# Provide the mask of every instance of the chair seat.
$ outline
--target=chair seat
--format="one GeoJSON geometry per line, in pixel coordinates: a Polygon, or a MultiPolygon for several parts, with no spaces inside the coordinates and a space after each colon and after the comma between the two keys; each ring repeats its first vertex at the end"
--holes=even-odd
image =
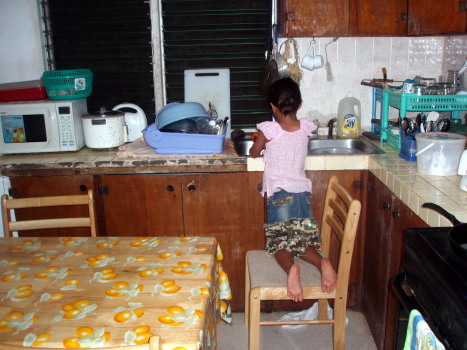
{"type": "MultiPolygon", "coordinates": [[[[265,288],[270,288],[287,287],[287,275],[277,262],[273,256],[269,256],[264,250],[253,250],[247,252],[248,267],[250,272],[250,281],[251,289],[258,287],[265,288]]],[[[298,258],[294,260],[300,267],[300,278],[302,286],[321,286],[321,276],[319,270],[313,265],[298,258]]]]}

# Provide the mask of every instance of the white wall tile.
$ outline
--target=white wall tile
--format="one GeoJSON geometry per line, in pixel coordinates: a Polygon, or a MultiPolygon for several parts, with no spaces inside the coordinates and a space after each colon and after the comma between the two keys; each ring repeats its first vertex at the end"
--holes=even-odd
{"type": "MultiPolygon", "coordinates": [[[[317,45],[316,53],[322,55],[326,61],[325,46],[334,77],[333,81],[327,81],[325,67],[311,71],[302,68],[303,76],[300,86],[302,91],[303,105],[298,117],[305,117],[319,120],[320,126],[325,126],[329,120],[337,115],[337,108],[339,100],[347,96],[348,91],[361,101],[362,111],[362,127],[365,131],[370,129],[372,102],[372,88],[360,84],[362,79],[382,79],[382,67],[387,68],[388,78],[400,81],[418,76],[437,79],[449,69],[460,69],[467,58],[467,35],[462,36],[436,37],[352,37],[340,38],[334,43],[330,37],[315,38],[317,45]]],[[[300,60],[305,56],[312,38],[296,38],[299,49],[300,60]]],[[[279,44],[286,39],[280,38],[279,44]]],[[[390,112],[397,114],[398,110],[390,112]]]]}

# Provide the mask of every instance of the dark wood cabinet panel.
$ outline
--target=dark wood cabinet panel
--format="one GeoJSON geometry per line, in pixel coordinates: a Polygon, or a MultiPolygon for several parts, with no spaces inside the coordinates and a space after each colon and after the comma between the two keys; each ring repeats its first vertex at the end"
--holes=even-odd
{"type": "Polygon", "coordinates": [[[434,0],[408,0],[409,9],[408,10],[408,35],[415,35],[446,34],[467,33],[467,5],[464,0],[450,0],[446,1],[434,0]]]}
{"type": "MultiPolygon", "coordinates": [[[[77,175],[75,176],[13,177],[10,178],[11,186],[10,194],[14,198],[63,195],[77,195],[86,193],[88,189],[94,189],[93,175],[77,175]]],[[[15,210],[15,214],[18,219],[25,220],[39,218],[43,218],[83,216],[87,216],[86,209],[82,207],[75,207],[71,206],[64,208],[53,207],[49,208],[19,209],[15,210]],[[53,209],[53,215],[49,214],[53,209]]],[[[89,228],[71,228],[69,229],[59,229],[33,230],[21,232],[20,236],[30,237],[47,235],[48,236],[90,236],[89,228]]]]}
{"type": "Polygon", "coordinates": [[[407,0],[394,0],[390,1],[384,0],[354,0],[350,2],[350,21],[349,36],[403,36],[407,34],[407,0]]]}
{"type": "Polygon", "coordinates": [[[174,175],[105,175],[100,177],[102,192],[103,211],[102,213],[105,224],[106,236],[143,236],[147,235],[174,236],[184,236],[184,230],[182,203],[182,192],[180,176],[174,175]]]}
{"type": "Polygon", "coordinates": [[[246,250],[261,249],[264,245],[263,225],[264,221],[264,201],[257,189],[258,184],[262,182],[262,173],[232,173],[169,175],[105,175],[100,177],[102,190],[103,214],[107,236],[139,236],[143,235],[172,236],[216,236],[225,257],[223,266],[229,277],[233,296],[231,306],[233,310],[242,310],[244,306],[244,275],[246,250]]]}
{"type": "Polygon", "coordinates": [[[343,36],[396,36],[419,35],[454,34],[467,34],[467,6],[465,0],[451,0],[447,1],[431,0],[395,0],[391,1],[379,0],[335,0],[331,1],[321,0],[314,1],[300,0],[280,0],[278,8],[280,35],[284,37],[305,37],[320,36],[324,37],[343,36]]]}
{"type": "Polygon", "coordinates": [[[427,225],[400,200],[378,179],[370,173],[368,183],[367,214],[365,240],[362,295],[362,307],[378,350],[388,349],[394,349],[394,344],[399,305],[397,298],[391,287],[392,279],[401,269],[405,234],[405,230],[409,227],[426,227],[427,225]]]}
{"type": "Polygon", "coordinates": [[[279,21],[280,34],[283,36],[295,37],[322,36],[348,36],[349,32],[349,0],[316,0],[312,1],[304,0],[280,0],[279,5],[279,21]]]}

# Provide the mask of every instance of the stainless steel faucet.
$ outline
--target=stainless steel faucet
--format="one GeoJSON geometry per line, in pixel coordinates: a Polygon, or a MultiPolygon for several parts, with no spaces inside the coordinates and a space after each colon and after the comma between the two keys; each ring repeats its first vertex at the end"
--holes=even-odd
{"type": "Polygon", "coordinates": [[[336,118],[333,118],[329,120],[328,125],[328,139],[332,139],[333,137],[333,124],[338,121],[337,120],[336,118]]]}

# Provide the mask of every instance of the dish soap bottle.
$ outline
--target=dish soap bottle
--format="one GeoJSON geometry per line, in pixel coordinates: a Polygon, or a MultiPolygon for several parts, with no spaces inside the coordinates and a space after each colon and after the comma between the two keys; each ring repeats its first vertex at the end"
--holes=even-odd
{"type": "Polygon", "coordinates": [[[337,134],[338,138],[359,138],[361,131],[361,105],[360,101],[352,96],[352,93],[349,93],[348,96],[340,100],[338,105],[337,122],[337,134]]]}

